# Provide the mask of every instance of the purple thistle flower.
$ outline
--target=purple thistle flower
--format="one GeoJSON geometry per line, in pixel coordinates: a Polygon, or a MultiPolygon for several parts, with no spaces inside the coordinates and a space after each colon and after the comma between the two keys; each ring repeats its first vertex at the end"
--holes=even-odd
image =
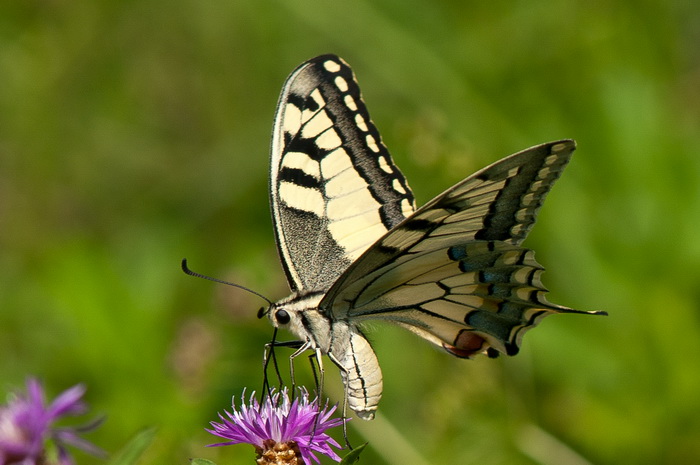
{"type": "Polygon", "coordinates": [[[218,446],[246,443],[253,445],[258,455],[257,463],[261,465],[272,464],[303,464],[320,463],[315,453],[323,454],[338,462],[342,460],[331,447],[340,448],[339,444],[324,431],[328,429],[343,424],[343,418],[330,419],[337,406],[328,407],[328,403],[321,409],[318,397],[309,402],[309,393],[303,388],[299,389],[300,396],[290,402],[286,387],[280,392],[272,391],[263,401],[262,408],[255,397],[255,391],[251,395],[247,406],[243,392],[240,408],[236,408],[235,399],[232,403],[232,412],[224,411],[228,419],[219,414],[222,423],[211,422],[212,429],[206,429],[210,433],[230,441],[209,445],[218,446]]]}
{"type": "Polygon", "coordinates": [[[27,395],[23,396],[16,394],[10,397],[6,405],[0,405],[0,465],[18,464],[23,465],[44,465],[49,463],[45,447],[48,439],[52,440],[57,457],[55,463],[62,465],[70,465],[74,463],[66,448],[67,445],[74,446],[94,455],[104,455],[102,450],[79,437],[78,433],[84,432],[97,427],[101,420],[84,427],[70,428],[52,428],[52,423],[60,417],[85,413],[87,409],[81,399],[85,392],[85,386],[77,385],[61,393],[50,405],[46,406],[43,389],[39,381],[29,378],[27,382],[27,395]]]}

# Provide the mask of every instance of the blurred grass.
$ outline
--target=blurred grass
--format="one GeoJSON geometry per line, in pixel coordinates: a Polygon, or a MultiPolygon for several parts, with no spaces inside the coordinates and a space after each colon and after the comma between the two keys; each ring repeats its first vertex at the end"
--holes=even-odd
{"type": "MultiPolygon", "coordinates": [[[[609,310],[610,318],[554,317],[527,337],[521,354],[510,360],[457,361],[397,329],[380,326],[370,331],[385,374],[385,395],[377,424],[350,423],[353,442],[371,441],[362,463],[419,463],[449,462],[490,464],[689,463],[700,461],[700,323],[699,319],[700,223],[700,8],[692,1],[544,2],[295,1],[243,2],[9,0],[0,7],[0,391],[20,386],[28,374],[40,375],[54,394],[77,382],[86,382],[93,410],[108,414],[108,420],[90,439],[114,452],[142,427],[156,426],[159,434],[142,463],[184,463],[189,456],[202,456],[228,464],[253,459],[251,448],[204,449],[213,439],[202,430],[241,390],[259,386],[262,348],[272,332],[253,316],[262,302],[238,291],[187,278],[178,269],[184,256],[194,269],[250,286],[275,299],[287,293],[276,255],[267,204],[267,156],[273,109],[284,78],[298,63],[319,53],[339,53],[355,68],[374,119],[421,204],[475,170],[503,156],[541,142],[571,137],[579,143],[578,153],[550,197],[526,245],[537,250],[555,301],[578,308],[609,310]]],[[[329,390],[340,393],[337,372],[329,367],[329,390]]]]}

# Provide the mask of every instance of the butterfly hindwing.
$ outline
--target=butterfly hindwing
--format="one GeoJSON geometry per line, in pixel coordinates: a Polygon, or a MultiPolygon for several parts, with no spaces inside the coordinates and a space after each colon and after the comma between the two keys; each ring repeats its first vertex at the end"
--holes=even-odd
{"type": "Polygon", "coordinates": [[[331,302],[351,282],[355,281],[400,257],[427,250],[444,250],[456,244],[476,240],[497,240],[519,245],[534,224],[537,213],[550,189],[568,162],[575,148],[575,143],[569,139],[533,147],[505,158],[475,173],[433,199],[380,239],[338,279],[326,296],[325,303],[331,302]]]}
{"type": "Polygon", "coordinates": [[[276,112],[271,152],[271,206],[279,251],[290,285],[294,291],[307,289],[325,290],[373,243],[414,211],[414,199],[406,180],[393,162],[365,106],[352,70],[343,60],[334,55],[324,55],[305,62],[290,75],[283,88],[276,112]]]}
{"type": "Polygon", "coordinates": [[[338,319],[350,319],[359,323],[368,319],[383,319],[402,325],[459,356],[468,357],[492,348],[510,355],[517,353],[523,333],[547,314],[573,310],[548,303],[544,297],[546,290],[538,277],[544,269],[534,260],[533,252],[518,246],[532,226],[544,198],[568,161],[575,147],[573,141],[561,141],[535,147],[506,158],[476,173],[431,201],[379,240],[343,274],[328,292],[320,305],[338,319]]]}
{"type": "Polygon", "coordinates": [[[333,307],[334,313],[343,313],[356,323],[374,319],[389,321],[403,326],[460,357],[468,357],[487,352],[489,347],[512,356],[517,353],[524,333],[548,314],[576,311],[549,303],[544,296],[546,290],[540,278],[544,268],[536,262],[532,251],[500,241],[474,241],[463,243],[455,240],[455,245],[443,249],[406,254],[352,284],[340,295],[333,307]],[[350,294],[354,300],[347,301],[350,294]]]}

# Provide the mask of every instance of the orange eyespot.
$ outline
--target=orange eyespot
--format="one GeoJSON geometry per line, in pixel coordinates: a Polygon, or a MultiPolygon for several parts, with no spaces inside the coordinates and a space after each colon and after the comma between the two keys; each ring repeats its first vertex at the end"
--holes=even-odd
{"type": "Polygon", "coordinates": [[[470,358],[484,351],[484,347],[487,343],[482,337],[470,331],[462,330],[454,341],[454,346],[443,343],[443,347],[451,354],[460,358],[470,358]]]}

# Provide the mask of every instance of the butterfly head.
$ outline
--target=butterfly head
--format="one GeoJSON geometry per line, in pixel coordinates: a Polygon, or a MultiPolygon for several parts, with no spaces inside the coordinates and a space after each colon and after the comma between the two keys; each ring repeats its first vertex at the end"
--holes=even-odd
{"type": "Polygon", "coordinates": [[[293,314],[286,310],[283,305],[278,307],[278,304],[274,304],[269,307],[263,312],[263,307],[259,313],[259,318],[261,318],[266,315],[267,315],[274,327],[287,327],[291,323],[293,314]]]}
{"type": "Polygon", "coordinates": [[[317,341],[324,338],[319,338],[319,334],[328,334],[330,327],[330,323],[326,317],[319,311],[318,307],[324,293],[295,293],[288,297],[272,304],[266,309],[259,311],[259,317],[267,316],[271,323],[276,328],[282,328],[290,331],[302,340],[312,340],[317,341]]]}
{"type": "Polygon", "coordinates": [[[267,317],[275,328],[283,328],[288,329],[294,332],[293,327],[296,327],[300,324],[298,315],[291,308],[287,309],[287,308],[283,300],[279,302],[274,303],[267,307],[261,307],[257,314],[258,318],[262,318],[267,317]]]}

